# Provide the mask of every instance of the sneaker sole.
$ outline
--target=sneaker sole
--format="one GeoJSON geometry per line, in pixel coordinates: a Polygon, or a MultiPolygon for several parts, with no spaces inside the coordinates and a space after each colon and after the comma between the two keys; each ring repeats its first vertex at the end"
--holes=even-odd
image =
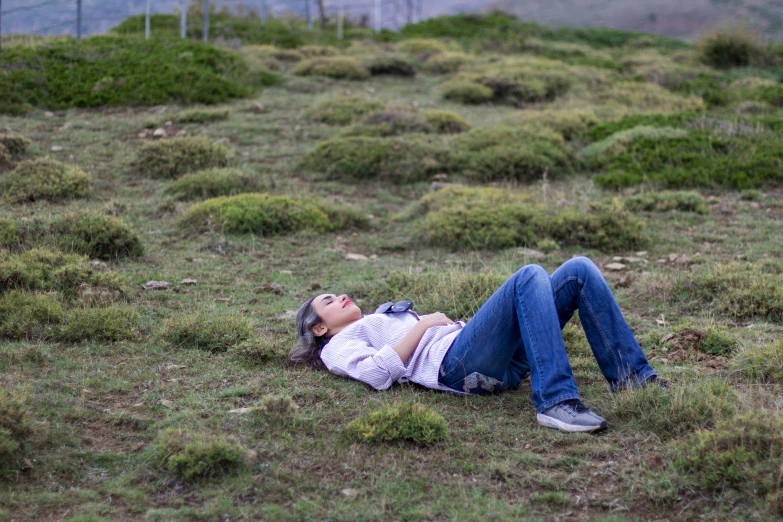
{"type": "Polygon", "coordinates": [[[605,421],[598,425],[587,426],[570,424],[566,423],[554,418],[539,413],[537,416],[537,420],[539,424],[545,427],[556,429],[566,432],[599,432],[608,428],[608,424],[605,421]]]}

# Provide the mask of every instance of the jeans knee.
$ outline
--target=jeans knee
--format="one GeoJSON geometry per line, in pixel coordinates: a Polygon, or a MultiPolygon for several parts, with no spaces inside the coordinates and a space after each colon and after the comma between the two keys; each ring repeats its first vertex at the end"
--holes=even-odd
{"type": "Polygon", "coordinates": [[[597,274],[600,275],[600,271],[591,259],[584,256],[579,256],[566,261],[562,266],[574,273],[571,275],[577,275],[580,280],[584,281],[588,276],[597,274]]]}
{"type": "Polygon", "coordinates": [[[544,268],[539,265],[531,264],[530,265],[526,265],[519,269],[514,275],[514,277],[519,284],[551,285],[551,281],[548,274],[544,268]]]}

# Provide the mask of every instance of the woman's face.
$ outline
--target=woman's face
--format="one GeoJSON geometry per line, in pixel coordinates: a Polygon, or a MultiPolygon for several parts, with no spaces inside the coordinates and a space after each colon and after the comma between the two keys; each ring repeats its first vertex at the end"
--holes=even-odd
{"type": "Polygon", "coordinates": [[[361,310],[344,294],[338,296],[333,294],[323,294],[316,297],[313,301],[313,309],[323,321],[313,326],[313,333],[317,336],[321,336],[325,335],[330,337],[336,334],[345,327],[354,322],[362,317],[361,310]]]}

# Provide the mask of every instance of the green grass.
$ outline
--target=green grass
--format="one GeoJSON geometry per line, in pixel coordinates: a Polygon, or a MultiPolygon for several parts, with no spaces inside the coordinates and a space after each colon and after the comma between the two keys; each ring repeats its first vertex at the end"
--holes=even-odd
{"type": "MultiPolygon", "coordinates": [[[[781,384],[781,185],[772,177],[746,191],[723,183],[717,156],[731,162],[749,178],[772,170],[747,168],[753,155],[774,157],[781,127],[776,108],[735,113],[741,98],[683,113],[690,95],[708,95],[700,75],[718,76],[709,89],[756,98],[761,84],[743,77],[778,79],[773,67],[720,71],[692,63],[694,48],[676,48],[657,38],[600,30],[549,29],[492,14],[430,20],[362,42],[371,30],[347,26],[347,40],[329,50],[301,46],[330,44],[337,29],[309,32],[301,21],[271,20],[266,30],[250,15],[214,29],[231,46],[233,37],[277,47],[242,50],[251,69],[274,56],[283,82],[243,99],[220,101],[220,118],[178,117],[207,103],[167,98],[158,105],[54,109],[28,103],[25,117],[0,116],[2,132],[31,140],[21,161],[48,156],[90,174],[89,198],[0,203],[0,361],[4,389],[24,406],[26,422],[0,420],[0,450],[12,455],[0,492],[0,520],[485,520],[720,520],[776,518],[781,384]],[[469,320],[495,289],[520,267],[535,262],[550,271],[577,255],[588,255],[601,270],[656,372],[673,382],[673,389],[610,394],[576,317],[565,327],[564,340],[583,401],[609,420],[610,429],[599,436],[560,433],[537,426],[528,382],[496,396],[458,397],[406,383],[378,394],[359,381],[290,364],[285,357],[294,344],[293,313],[312,294],[347,292],[366,314],[383,301],[411,298],[418,313],[444,312],[452,319],[469,320]],[[503,64],[548,75],[554,68],[568,75],[568,90],[520,108],[493,102],[467,105],[442,99],[445,75],[430,73],[418,55],[408,56],[416,75],[379,74],[360,82],[291,75],[295,57],[338,53],[364,64],[373,56],[400,56],[394,45],[409,36],[436,39],[451,52],[466,52],[474,61],[451,75],[484,74],[503,79],[503,64]],[[703,153],[701,167],[686,171],[709,174],[710,185],[692,184],[686,193],[661,191],[657,181],[615,192],[602,189],[593,176],[614,171],[582,164],[580,149],[638,126],[684,130],[688,138],[673,150],[670,138],[625,145],[623,169],[655,174],[671,168],[689,150],[703,153]],[[501,145],[511,150],[535,142],[554,148],[570,163],[537,174],[475,178],[453,157],[467,158],[501,145]],[[193,166],[187,151],[156,175],[144,170],[145,130],[151,120],[227,149],[216,167],[193,166]],[[427,122],[428,111],[452,111],[471,127],[469,131],[362,138],[345,148],[343,131],[375,122],[373,113],[411,115],[410,121],[427,122]],[[74,254],[66,244],[119,224],[140,241],[144,255],[74,254]],[[651,56],[656,63],[693,77],[687,90],[664,75],[649,79],[635,64],[651,56]],[[706,332],[703,339],[680,354],[661,338],[688,328],[706,332]],[[344,97],[337,120],[309,116],[322,102],[344,97]],[[71,215],[93,215],[95,227],[59,226],[71,215]],[[410,409],[402,424],[396,404],[421,405],[428,413],[410,409]],[[456,220],[433,220],[430,242],[421,227],[431,214],[456,220]],[[144,290],[150,280],[170,282],[168,290],[144,290]],[[303,169],[303,158],[318,158],[318,169],[303,169]],[[366,111],[352,111],[357,100],[373,102],[366,111]],[[705,142],[729,147],[706,155],[705,142]],[[29,427],[21,437],[9,432],[8,425],[29,427]],[[657,146],[662,162],[646,161],[657,146]],[[347,427],[360,418],[356,439],[347,427]],[[472,238],[483,227],[493,233],[472,238]]],[[[154,45],[165,46],[164,28],[176,39],[176,18],[155,19],[154,45]]],[[[53,41],[33,39],[14,45],[48,52],[53,41]]],[[[129,26],[138,42],[143,26],[137,17],[129,26]]],[[[193,13],[188,31],[195,37],[199,20],[193,13]]],[[[215,56],[233,52],[206,46],[215,56]]]]}

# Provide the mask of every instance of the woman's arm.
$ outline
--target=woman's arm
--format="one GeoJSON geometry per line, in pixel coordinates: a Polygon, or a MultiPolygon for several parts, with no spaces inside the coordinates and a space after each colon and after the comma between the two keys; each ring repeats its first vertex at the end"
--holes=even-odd
{"type": "Polygon", "coordinates": [[[396,344],[392,348],[399,356],[403,364],[407,364],[409,359],[421,340],[427,329],[433,326],[440,326],[454,323],[444,313],[436,313],[428,315],[422,316],[414,327],[396,344]]]}

